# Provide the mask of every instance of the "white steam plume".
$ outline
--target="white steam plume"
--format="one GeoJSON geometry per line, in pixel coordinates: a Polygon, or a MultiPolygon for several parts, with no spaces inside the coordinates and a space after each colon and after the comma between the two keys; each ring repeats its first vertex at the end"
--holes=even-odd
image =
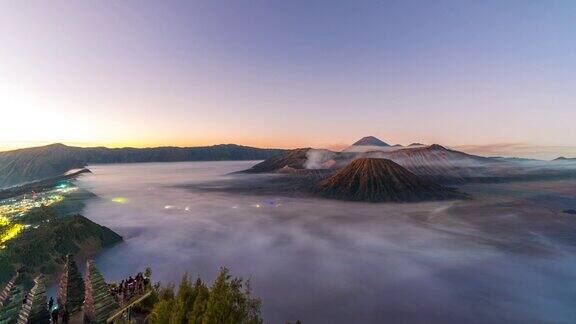
{"type": "Polygon", "coordinates": [[[333,160],[334,156],[335,158],[335,153],[331,151],[323,149],[310,149],[307,153],[307,159],[304,165],[305,169],[322,169],[329,168],[332,163],[329,162],[333,160]]]}

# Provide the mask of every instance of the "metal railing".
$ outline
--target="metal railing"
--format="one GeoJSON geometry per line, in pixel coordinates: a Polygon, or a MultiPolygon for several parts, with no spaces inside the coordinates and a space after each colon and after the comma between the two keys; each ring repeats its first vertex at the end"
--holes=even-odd
{"type": "Polygon", "coordinates": [[[112,323],[116,320],[120,318],[122,315],[128,311],[130,311],[132,307],[140,303],[141,302],[146,298],[151,295],[153,289],[150,285],[149,287],[147,287],[145,291],[135,296],[131,299],[129,300],[125,303],[107,319],[106,323],[112,323]]]}

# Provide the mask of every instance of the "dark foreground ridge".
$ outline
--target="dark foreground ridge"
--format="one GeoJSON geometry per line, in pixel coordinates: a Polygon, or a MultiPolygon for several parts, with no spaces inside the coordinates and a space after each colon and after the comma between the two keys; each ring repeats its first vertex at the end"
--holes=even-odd
{"type": "Polygon", "coordinates": [[[465,195],[422,178],[412,173],[396,163],[386,159],[368,158],[361,158],[354,161],[325,180],[319,183],[318,190],[323,197],[337,199],[355,201],[386,202],[410,202],[464,198],[465,195]]]}
{"type": "Polygon", "coordinates": [[[152,285],[150,268],[117,282],[108,282],[91,259],[86,262],[84,279],[72,255],[67,255],[59,279],[56,300],[47,298],[45,280],[42,274],[35,277],[33,285],[29,291],[25,286],[23,279],[26,269],[20,269],[3,288],[0,293],[0,323],[35,324],[64,323],[76,324],[139,323],[161,324],[170,323],[178,324],[197,323],[231,323],[260,324],[264,322],[260,314],[261,300],[251,295],[250,283],[239,277],[232,277],[227,268],[221,268],[219,274],[210,287],[199,278],[192,282],[188,275],[184,275],[176,292],[173,285],[163,286],[159,283],[152,285]]]}
{"type": "Polygon", "coordinates": [[[125,323],[133,323],[131,308],[138,302],[151,295],[153,291],[150,279],[151,272],[148,268],[144,273],[138,273],[134,278],[130,277],[119,284],[115,283],[107,284],[92,260],[87,260],[84,280],[72,255],[68,255],[59,279],[56,303],[52,297],[47,301],[45,280],[42,274],[35,277],[33,287],[26,293],[25,283],[23,279],[26,269],[20,269],[4,287],[1,294],[2,298],[0,302],[0,323],[34,324],[65,323],[93,323],[98,324],[118,322],[125,323]]]}
{"type": "Polygon", "coordinates": [[[41,210],[42,215],[37,216],[44,220],[37,228],[31,227],[18,236],[6,242],[0,257],[0,282],[4,282],[20,267],[26,267],[29,273],[35,274],[41,271],[48,275],[53,275],[62,259],[66,254],[71,253],[81,256],[87,256],[92,255],[104,248],[110,247],[122,241],[122,237],[106,227],[95,223],[83,216],[79,215],[64,217],[55,216],[48,211],[41,210]]]}

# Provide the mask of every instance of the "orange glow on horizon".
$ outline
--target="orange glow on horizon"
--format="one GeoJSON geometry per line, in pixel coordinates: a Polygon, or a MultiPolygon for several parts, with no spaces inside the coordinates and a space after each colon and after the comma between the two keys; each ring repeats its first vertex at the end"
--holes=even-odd
{"type": "Polygon", "coordinates": [[[208,140],[196,141],[186,140],[164,141],[147,141],[149,142],[139,141],[111,142],[87,142],[65,141],[42,141],[20,142],[10,142],[0,143],[0,151],[7,151],[25,148],[35,147],[48,145],[56,143],[60,143],[68,146],[83,147],[94,147],[123,148],[127,147],[138,148],[163,147],[199,147],[216,145],[221,144],[233,144],[261,148],[271,148],[290,149],[302,147],[307,147],[311,146],[301,142],[286,142],[280,143],[267,140],[208,140]]]}
{"type": "MultiPolygon", "coordinates": [[[[61,143],[69,146],[84,147],[96,147],[119,148],[129,147],[138,148],[161,147],[194,147],[209,146],[221,144],[233,144],[261,148],[267,148],[290,149],[307,147],[328,149],[335,151],[341,151],[353,143],[357,138],[352,139],[347,143],[343,141],[332,143],[307,141],[303,139],[296,139],[292,140],[269,138],[265,139],[259,138],[244,138],[238,137],[234,139],[220,140],[216,139],[184,140],[146,141],[104,142],[49,141],[43,142],[38,141],[26,142],[0,142],[0,152],[24,148],[42,146],[57,143],[61,143]]],[[[468,153],[483,156],[529,157],[545,159],[552,159],[560,156],[575,157],[576,147],[570,146],[557,146],[535,145],[519,143],[502,143],[478,145],[456,145],[434,141],[414,141],[426,144],[440,144],[447,147],[468,153]]],[[[380,137],[392,145],[398,143],[387,138],[380,137]]],[[[408,145],[413,142],[404,141],[399,144],[408,145]]]]}

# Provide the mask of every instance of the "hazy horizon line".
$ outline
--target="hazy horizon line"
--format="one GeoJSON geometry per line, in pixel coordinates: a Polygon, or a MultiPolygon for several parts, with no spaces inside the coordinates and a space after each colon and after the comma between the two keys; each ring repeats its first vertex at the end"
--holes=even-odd
{"type": "MultiPolygon", "coordinates": [[[[539,145],[527,143],[507,143],[473,144],[454,145],[439,143],[424,143],[423,145],[439,144],[443,146],[470,154],[478,155],[487,157],[528,158],[544,160],[550,160],[559,157],[576,158],[576,146],[564,145],[539,145]]],[[[0,152],[7,152],[16,150],[60,144],[73,147],[90,148],[102,147],[111,149],[128,148],[134,148],[139,149],[165,147],[191,148],[196,147],[207,147],[221,145],[234,145],[264,149],[282,149],[287,150],[305,147],[310,147],[320,149],[328,149],[334,151],[341,151],[353,144],[345,144],[341,143],[337,144],[313,145],[290,145],[268,146],[254,145],[237,142],[226,142],[194,144],[177,143],[173,144],[153,143],[144,144],[128,143],[123,144],[119,143],[96,143],[65,141],[53,142],[35,141],[22,143],[22,145],[14,145],[15,142],[0,142],[0,152]],[[8,145],[5,143],[13,143],[8,145]]],[[[399,144],[406,147],[412,143],[399,144]]]]}

